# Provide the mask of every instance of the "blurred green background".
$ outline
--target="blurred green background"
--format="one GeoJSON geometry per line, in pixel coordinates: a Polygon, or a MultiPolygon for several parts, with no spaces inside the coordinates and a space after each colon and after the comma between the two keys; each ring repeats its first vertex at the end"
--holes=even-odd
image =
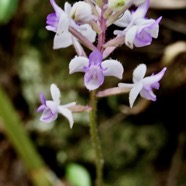
{"type": "MultiPolygon", "coordinates": [[[[120,47],[112,53],[110,57],[120,60],[124,66],[125,70],[122,82],[131,82],[133,69],[140,63],[145,63],[148,67],[147,75],[160,71],[165,65],[168,69],[160,83],[160,89],[156,92],[157,102],[149,102],[139,97],[138,98],[133,109],[129,109],[128,94],[104,98],[100,98],[98,102],[98,127],[104,156],[104,178],[105,186],[186,186],[186,152],[185,147],[186,129],[185,110],[186,100],[186,6],[184,2],[182,7],[167,8],[159,1],[159,5],[150,7],[147,16],[155,19],[163,15],[158,39],[154,39],[151,45],[147,47],[130,49],[125,46],[120,47]]],[[[36,111],[40,103],[39,96],[40,92],[44,93],[49,100],[50,96],[49,88],[51,83],[56,83],[62,92],[62,104],[74,101],[85,106],[89,101],[89,93],[84,86],[82,72],[69,75],[68,68],[69,62],[76,54],[72,46],[65,49],[52,50],[54,34],[46,30],[46,16],[53,11],[49,0],[18,0],[0,0],[0,86],[6,94],[12,104],[40,157],[46,165],[59,179],[64,186],[89,186],[89,179],[92,183],[95,178],[94,159],[94,153],[91,145],[88,122],[88,113],[78,113],[74,114],[75,123],[71,131],[66,119],[60,116],[55,123],[46,124],[39,121],[40,114],[36,111]],[[82,176],[83,181],[78,184],[77,180],[82,176]],[[72,174],[76,180],[74,185],[72,174]]],[[[33,184],[25,166],[6,133],[5,125],[0,116],[0,186],[29,186],[33,184]]],[[[103,85],[98,89],[101,90],[117,86],[119,80],[107,76],[103,85]]],[[[112,39],[114,26],[108,27],[107,39],[112,39]]],[[[58,4],[63,7],[64,1],[58,0],[58,4]]],[[[13,117],[11,112],[8,117],[13,117]]],[[[175,4],[176,0],[171,2],[175,4]]]]}

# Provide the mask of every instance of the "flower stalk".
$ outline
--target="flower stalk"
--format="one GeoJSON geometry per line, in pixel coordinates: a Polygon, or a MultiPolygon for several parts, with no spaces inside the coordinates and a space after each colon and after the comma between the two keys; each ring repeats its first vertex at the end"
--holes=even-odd
{"type": "Polygon", "coordinates": [[[96,172],[97,176],[96,181],[96,186],[101,186],[103,181],[102,177],[103,171],[103,162],[101,146],[98,134],[96,119],[98,118],[96,116],[97,106],[96,91],[94,90],[90,92],[90,105],[92,109],[91,110],[89,114],[90,122],[90,130],[91,138],[93,146],[93,148],[95,151],[95,156],[96,172]]]}

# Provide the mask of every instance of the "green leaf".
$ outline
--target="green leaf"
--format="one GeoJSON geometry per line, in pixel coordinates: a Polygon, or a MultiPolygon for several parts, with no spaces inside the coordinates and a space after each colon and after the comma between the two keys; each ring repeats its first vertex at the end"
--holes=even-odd
{"type": "Polygon", "coordinates": [[[0,24],[4,23],[2,24],[4,24],[8,23],[14,14],[17,8],[18,2],[18,0],[0,0],[0,24]]]}
{"type": "Polygon", "coordinates": [[[66,171],[66,175],[67,179],[72,186],[91,186],[91,178],[89,172],[81,165],[74,163],[70,163],[72,164],[67,165],[66,171]]]}

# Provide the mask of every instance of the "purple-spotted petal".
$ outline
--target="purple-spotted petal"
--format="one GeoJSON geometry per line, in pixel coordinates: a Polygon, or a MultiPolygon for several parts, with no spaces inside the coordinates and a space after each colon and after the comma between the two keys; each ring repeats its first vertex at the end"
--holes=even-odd
{"type": "Polygon", "coordinates": [[[131,90],[129,94],[129,103],[131,108],[132,108],[135,101],[138,95],[142,89],[143,88],[143,84],[141,83],[139,83],[135,85],[134,86],[131,90]]]}
{"type": "Polygon", "coordinates": [[[90,90],[94,90],[98,88],[100,86],[101,86],[104,81],[104,76],[102,70],[97,66],[93,66],[89,68],[85,74],[84,78],[84,82],[87,89],[90,90]]]}
{"type": "Polygon", "coordinates": [[[134,83],[138,82],[144,78],[147,68],[145,64],[141,64],[139,65],[134,69],[133,74],[133,81],[134,83]]]}
{"type": "Polygon", "coordinates": [[[69,64],[69,73],[71,74],[75,72],[85,72],[85,68],[88,67],[89,63],[89,59],[85,57],[80,57],[82,56],[78,57],[77,56],[71,60],[69,64]]]}
{"type": "Polygon", "coordinates": [[[103,61],[101,65],[103,69],[103,72],[104,76],[112,76],[116,77],[120,79],[122,79],[122,77],[124,70],[122,65],[119,61],[115,60],[106,60],[104,61],[103,61]]]}
{"type": "Polygon", "coordinates": [[[73,122],[74,124],[72,113],[70,110],[62,106],[59,106],[58,111],[60,113],[65,117],[68,119],[70,127],[71,129],[73,126],[73,122]]]}

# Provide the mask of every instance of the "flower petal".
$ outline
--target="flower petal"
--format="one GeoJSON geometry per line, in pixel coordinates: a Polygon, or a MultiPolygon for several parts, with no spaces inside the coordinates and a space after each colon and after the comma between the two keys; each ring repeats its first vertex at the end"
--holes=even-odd
{"type": "Polygon", "coordinates": [[[53,49],[65,48],[71,45],[72,45],[72,38],[73,36],[67,31],[68,32],[64,32],[58,35],[57,33],[54,38],[53,49]]]}
{"type": "Polygon", "coordinates": [[[74,124],[72,113],[70,110],[60,105],[58,108],[58,112],[62,114],[62,115],[68,119],[70,127],[71,129],[73,126],[73,122],[74,124]]]}
{"type": "Polygon", "coordinates": [[[63,10],[58,6],[54,0],[50,0],[50,2],[52,6],[53,7],[57,17],[60,17],[61,13],[63,13],[63,10]]]}
{"type": "Polygon", "coordinates": [[[70,26],[70,21],[68,17],[64,12],[63,14],[61,14],[58,25],[57,30],[56,34],[57,33],[59,35],[63,33],[64,32],[68,32],[69,24],[70,26]]]}
{"type": "Polygon", "coordinates": [[[140,93],[141,97],[142,97],[148,100],[156,101],[156,95],[153,93],[152,88],[148,89],[147,89],[144,87],[141,91],[140,93]]]}
{"type": "Polygon", "coordinates": [[[145,0],[145,2],[140,5],[134,13],[133,15],[133,19],[142,18],[146,15],[147,12],[150,5],[150,0],[145,0]]]}
{"type": "Polygon", "coordinates": [[[69,16],[67,17],[70,17],[70,13],[72,8],[70,4],[67,2],[66,1],[64,5],[64,9],[65,13],[69,16]]]}
{"type": "Polygon", "coordinates": [[[129,10],[126,10],[123,16],[120,18],[115,22],[113,23],[116,25],[120,27],[127,27],[130,23],[132,19],[132,16],[129,10]]]}
{"type": "Polygon", "coordinates": [[[90,67],[92,65],[98,65],[99,66],[101,64],[102,60],[102,55],[100,51],[98,50],[94,50],[89,56],[89,63],[90,67]]]}
{"type": "Polygon", "coordinates": [[[103,69],[103,72],[104,76],[112,76],[116,77],[120,79],[122,79],[122,74],[123,76],[124,69],[122,65],[119,61],[115,60],[107,60],[103,61],[101,65],[103,69]]]}
{"type": "Polygon", "coordinates": [[[129,102],[131,109],[133,106],[134,102],[136,99],[138,95],[142,89],[143,88],[143,84],[141,83],[139,83],[135,85],[134,86],[131,90],[129,94],[129,102]]]}
{"type": "Polygon", "coordinates": [[[80,25],[77,30],[85,37],[91,42],[93,43],[94,42],[96,37],[96,33],[89,24],[82,24],[84,25],[80,25]]]}
{"type": "Polygon", "coordinates": [[[41,121],[48,123],[53,121],[57,119],[58,115],[57,112],[53,114],[50,109],[45,109],[47,110],[44,110],[40,118],[41,121]]]}
{"type": "Polygon", "coordinates": [[[61,94],[59,89],[55,84],[51,84],[50,90],[53,101],[57,104],[61,103],[60,102],[60,94],[61,94]]]}
{"type": "Polygon", "coordinates": [[[46,105],[46,99],[43,93],[40,93],[40,99],[42,104],[45,105],[46,105]]]}
{"type": "Polygon", "coordinates": [[[165,66],[160,72],[155,75],[149,76],[150,77],[145,77],[143,80],[143,82],[145,86],[148,85],[152,85],[156,83],[161,80],[164,75],[165,72],[167,68],[165,66]]]}
{"type": "Polygon", "coordinates": [[[85,72],[85,67],[88,67],[89,63],[89,59],[88,58],[79,56],[78,58],[77,56],[71,60],[69,64],[69,73],[71,74],[75,72],[85,72]]]}
{"type": "Polygon", "coordinates": [[[39,106],[37,110],[37,112],[42,112],[47,108],[45,104],[44,106],[43,104],[39,106]]]}
{"type": "Polygon", "coordinates": [[[134,45],[137,47],[143,47],[151,44],[152,40],[152,36],[144,30],[141,31],[141,32],[137,34],[134,40],[134,45]]]}
{"type": "Polygon", "coordinates": [[[98,88],[100,86],[101,86],[104,81],[104,76],[102,70],[101,71],[100,67],[96,66],[93,66],[89,68],[85,74],[84,78],[84,82],[87,89],[90,90],[94,90],[98,88]]]}
{"type": "Polygon", "coordinates": [[[47,105],[48,109],[50,109],[53,114],[57,113],[58,105],[60,105],[55,102],[50,100],[47,100],[46,103],[46,107],[47,105]]]}
{"type": "Polygon", "coordinates": [[[159,22],[161,21],[162,17],[160,17],[156,20],[150,25],[145,29],[147,33],[148,31],[149,35],[150,33],[153,38],[157,38],[158,37],[159,29],[159,22]]]}
{"type": "Polygon", "coordinates": [[[125,39],[125,43],[129,48],[133,49],[133,43],[136,36],[136,35],[138,28],[137,26],[133,26],[126,32],[125,39]]]}
{"type": "Polygon", "coordinates": [[[133,81],[134,83],[138,82],[144,78],[147,68],[145,64],[141,64],[139,65],[134,69],[133,74],[133,81]]]}

